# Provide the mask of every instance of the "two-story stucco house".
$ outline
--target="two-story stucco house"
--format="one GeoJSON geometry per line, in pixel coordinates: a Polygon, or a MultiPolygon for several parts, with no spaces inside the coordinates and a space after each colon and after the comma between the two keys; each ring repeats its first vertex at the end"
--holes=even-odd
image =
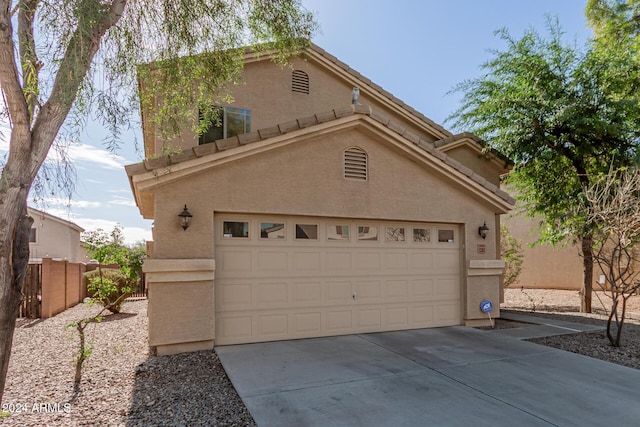
{"type": "Polygon", "coordinates": [[[65,260],[74,263],[86,262],[86,254],[81,245],[81,234],[85,229],[71,222],[34,208],[28,207],[28,213],[34,220],[30,233],[30,241],[29,245],[30,253],[30,263],[40,263],[43,258],[51,258],[57,260],[65,260]]]}
{"type": "Polygon", "coordinates": [[[498,316],[503,261],[499,260],[499,216],[509,211],[515,201],[499,187],[499,176],[506,171],[506,160],[483,150],[483,142],[470,134],[453,135],[314,44],[285,67],[247,53],[244,69],[244,84],[233,88],[234,105],[222,105],[222,121],[203,135],[187,134],[170,144],[183,148],[178,155],[161,156],[165,140],[143,119],[146,161],[126,167],[140,213],[153,221],[154,255],[144,263],[149,291],[149,342],[161,354],[207,349],[217,345],[444,326],[489,324],[488,316],[479,308],[483,299],[494,302],[493,316],[498,316]],[[184,229],[181,214],[186,208],[193,217],[184,229]]]}

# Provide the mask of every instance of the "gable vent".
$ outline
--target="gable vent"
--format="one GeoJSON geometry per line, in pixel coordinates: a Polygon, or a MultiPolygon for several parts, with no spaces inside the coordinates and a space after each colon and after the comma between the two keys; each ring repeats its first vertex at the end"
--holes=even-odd
{"type": "Polygon", "coordinates": [[[309,95],[309,77],[307,73],[303,71],[299,70],[293,70],[292,75],[292,92],[302,93],[309,95]]]}
{"type": "Polygon", "coordinates": [[[350,147],[345,150],[344,155],[344,177],[350,179],[366,181],[367,179],[367,155],[365,151],[356,147],[350,147]]]}

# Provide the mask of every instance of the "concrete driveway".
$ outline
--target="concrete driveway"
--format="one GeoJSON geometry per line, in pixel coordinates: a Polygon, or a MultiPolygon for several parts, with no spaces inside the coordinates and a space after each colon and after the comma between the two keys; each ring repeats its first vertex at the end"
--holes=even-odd
{"type": "Polygon", "coordinates": [[[233,384],[259,426],[601,426],[605,425],[634,426],[640,424],[640,371],[523,341],[496,332],[460,327],[439,328],[218,347],[217,352],[233,384]]]}

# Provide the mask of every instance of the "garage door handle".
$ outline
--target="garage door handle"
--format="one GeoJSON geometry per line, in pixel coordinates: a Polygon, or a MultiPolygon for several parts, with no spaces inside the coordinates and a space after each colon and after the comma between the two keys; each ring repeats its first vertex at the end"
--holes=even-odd
{"type": "Polygon", "coordinates": [[[355,292],[353,292],[352,297],[354,300],[356,299],[357,295],[357,293],[355,292]]]}

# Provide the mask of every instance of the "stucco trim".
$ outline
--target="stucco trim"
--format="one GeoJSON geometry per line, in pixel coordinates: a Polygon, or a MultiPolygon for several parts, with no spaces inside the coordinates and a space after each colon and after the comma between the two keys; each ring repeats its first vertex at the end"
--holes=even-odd
{"type": "Polygon", "coordinates": [[[175,274],[192,273],[187,277],[206,275],[211,276],[203,280],[202,278],[190,279],[190,281],[213,280],[213,273],[215,270],[215,259],[157,259],[146,259],[143,265],[143,273],[159,276],[175,274]]]}
{"type": "Polygon", "coordinates": [[[506,265],[503,260],[469,260],[469,267],[467,270],[467,276],[499,276],[503,274],[503,271],[506,265]]]}

